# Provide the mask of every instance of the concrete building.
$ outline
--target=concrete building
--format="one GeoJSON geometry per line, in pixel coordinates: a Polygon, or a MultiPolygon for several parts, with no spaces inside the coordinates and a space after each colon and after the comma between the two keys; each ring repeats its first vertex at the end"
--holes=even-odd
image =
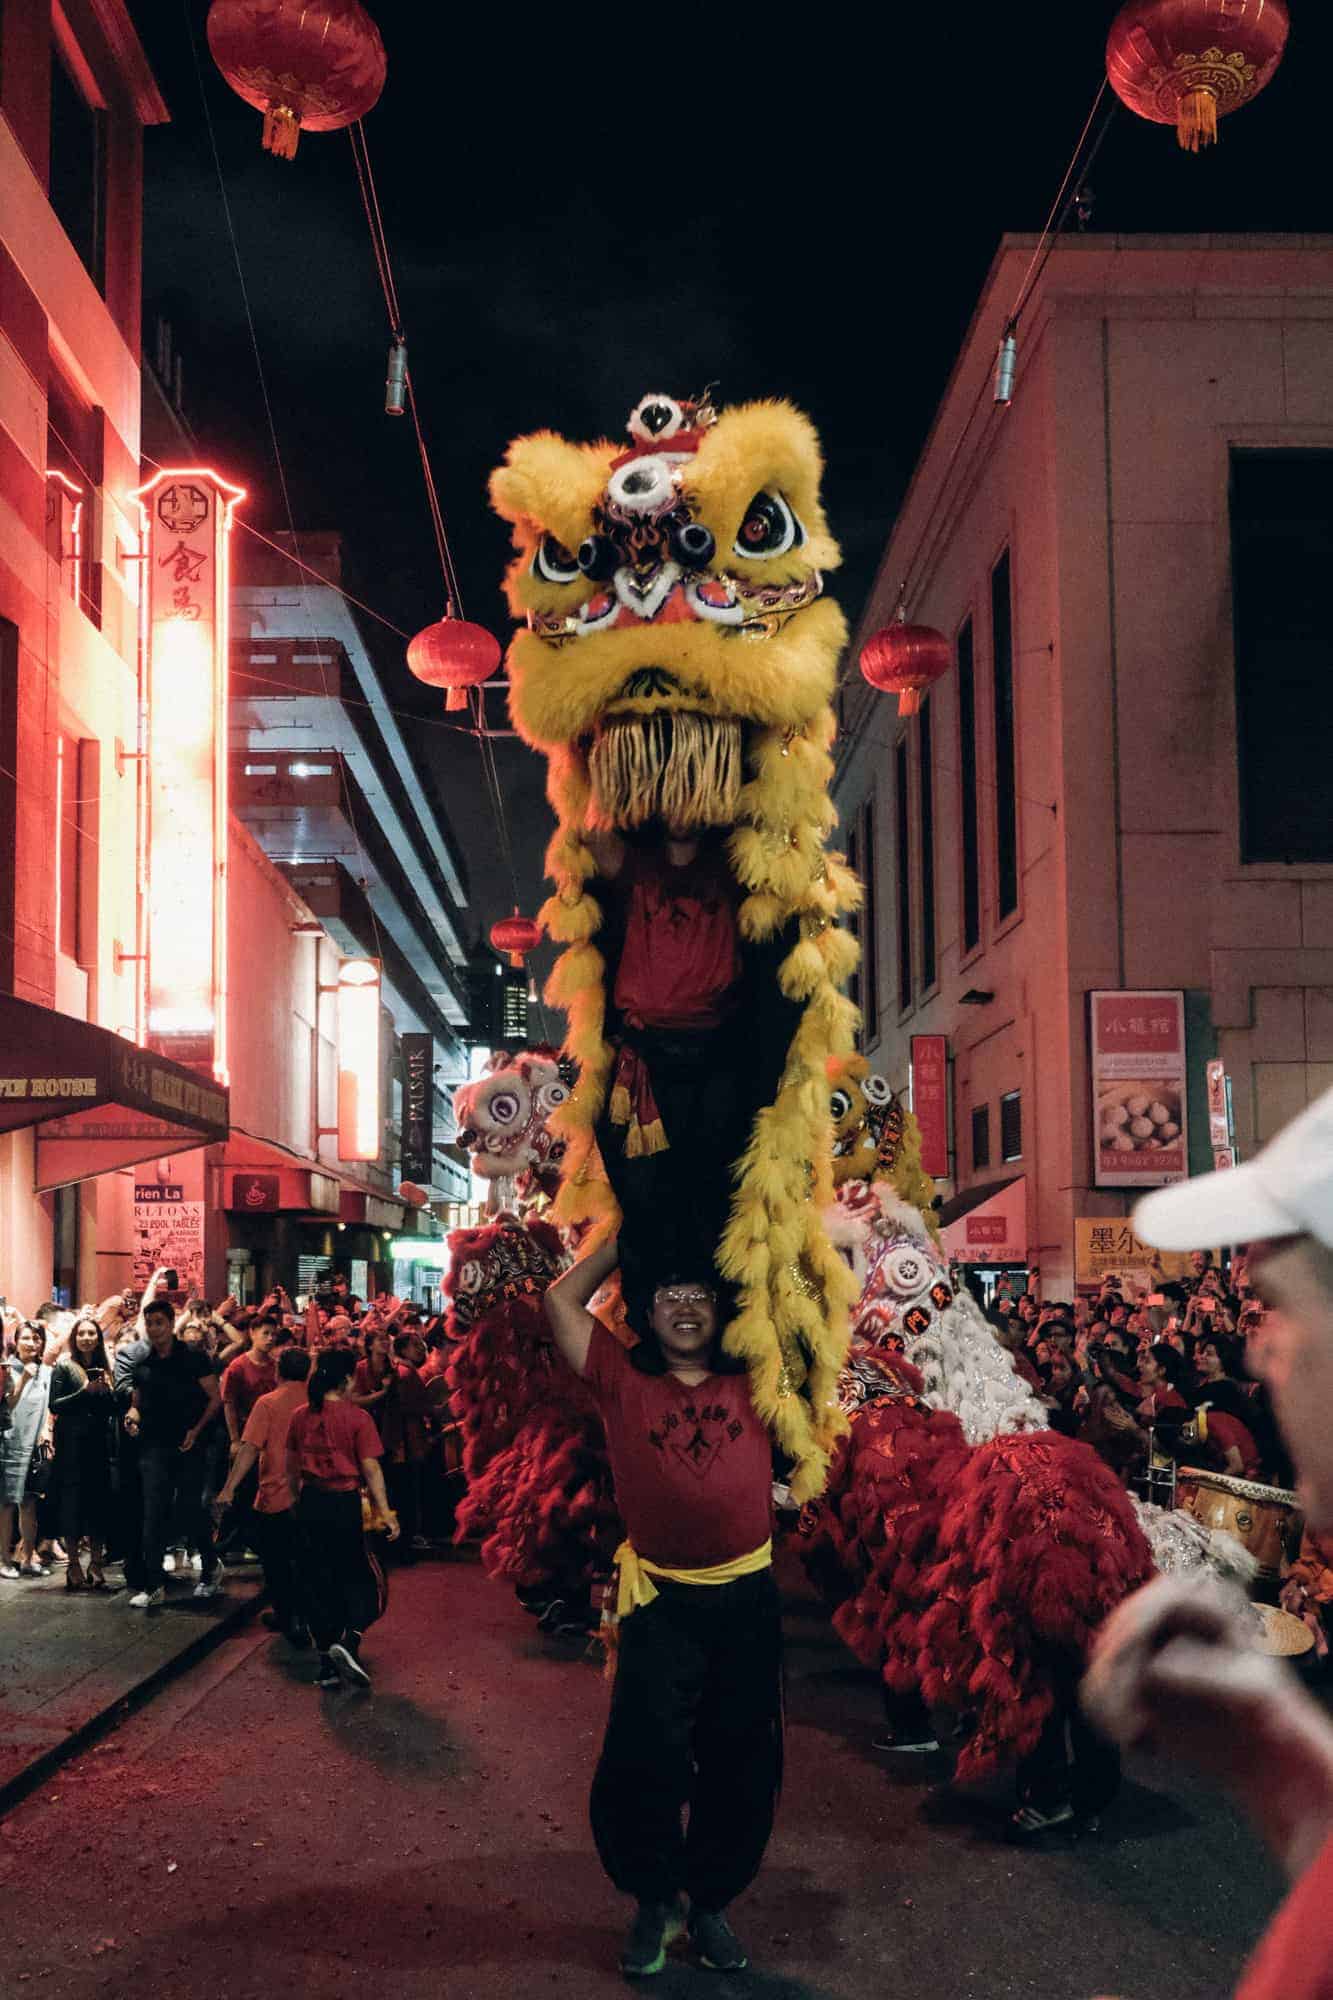
{"type": "Polygon", "coordinates": [[[897,610],[948,635],[954,663],[910,719],[852,672],[845,690],[837,785],[843,828],[872,888],[860,995],[867,1053],[898,1088],[909,1088],[911,1038],[942,1035],[948,1051],[949,1174],[940,1181],[951,1249],[969,1261],[1038,1264],[1047,1297],[1070,1295],[1079,1221],[1123,1219],[1136,1195],[1104,1170],[1121,1105],[1092,1110],[1090,994],[1183,994],[1182,1170],[1212,1166],[1205,1068],[1217,1056],[1231,1079],[1235,1149],[1244,1158],[1333,1079],[1333,768],[1328,752],[1333,664],[1325,588],[1333,546],[1333,237],[1082,237],[1060,239],[1021,315],[1013,403],[997,407],[990,387],[998,345],[1034,253],[1031,239],[1006,238],[994,261],[859,624],[853,652],[897,610]],[[967,1215],[988,1199],[995,1222],[968,1242],[967,1215]]]}

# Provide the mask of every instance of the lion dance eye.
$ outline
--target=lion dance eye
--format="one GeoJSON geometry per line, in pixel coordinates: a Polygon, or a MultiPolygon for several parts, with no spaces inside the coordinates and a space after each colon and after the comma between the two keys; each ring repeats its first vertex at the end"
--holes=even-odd
{"type": "Polygon", "coordinates": [[[487,1114],[493,1123],[503,1126],[512,1123],[518,1116],[520,1109],[519,1098],[512,1092],[502,1091],[496,1093],[487,1101],[486,1108],[487,1114]]]}
{"type": "Polygon", "coordinates": [[[785,554],[804,540],[804,532],[788,504],[780,494],[761,490],[751,501],[733,546],[735,553],[743,557],[769,558],[785,554]]]}
{"type": "Polygon", "coordinates": [[[552,535],[546,534],[538,546],[533,563],[534,573],[544,580],[558,584],[567,584],[579,580],[582,574],[578,560],[552,535]]]}
{"type": "Polygon", "coordinates": [[[848,1115],[852,1108],[852,1099],[846,1091],[839,1089],[831,1093],[830,1106],[832,1116],[835,1122],[839,1122],[848,1115]]]}
{"type": "Polygon", "coordinates": [[[890,1101],[892,1093],[888,1081],[880,1075],[872,1073],[863,1078],[862,1088],[869,1104],[877,1107],[887,1105],[890,1101]]]}
{"type": "Polygon", "coordinates": [[[587,538],[580,544],[577,556],[577,568],[584,576],[595,581],[605,581],[614,573],[620,562],[620,558],[613,542],[606,536],[595,535],[587,538]]]}

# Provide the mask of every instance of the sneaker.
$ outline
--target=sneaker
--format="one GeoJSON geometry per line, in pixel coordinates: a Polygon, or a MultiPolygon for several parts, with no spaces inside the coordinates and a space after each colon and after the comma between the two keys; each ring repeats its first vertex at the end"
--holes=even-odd
{"type": "Polygon", "coordinates": [[[193,1571],[197,1573],[202,1573],[202,1557],[197,1551],[190,1557],[190,1566],[193,1571]]]}
{"type": "Polygon", "coordinates": [[[316,1688],[328,1690],[341,1687],[342,1681],[340,1674],[330,1655],[321,1653],[318,1665],[318,1669],[314,1684],[316,1688]]]}
{"type": "Polygon", "coordinates": [[[50,1566],[39,1559],[35,1558],[21,1566],[21,1573],[25,1576],[35,1578],[49,1577],[52,1573],[50,1566]]]}
{"type": "Polygon", "coordinates": [[[621,1954],[620,1967],[626,1977],[648,1977],[659,1973],[664,1967],[666,1949],[684,1930],[684,1918],[678,1904],[640,1902],[621,1954]]]}
{"type": "Polygon", "coordinates": [[[177,1564],[175,1552],[168,1549],[163,1555],[161,1567],[165,1574],[174,1574],[177,1564]]]}
{"type": "Polygon", "coordinates": [[[739,1972],[748,1966],[747,1954],[724,1915],[691,1908],[688,1923],[690,1937],[702,1965],[706,1968],[726,1972],[739,1972]]]}
{"type": "Polygon", "coordinates": [[[421,1552],[429,1552],[431,1544],[427,1537],[421,1534],[415,1534],[410,1539],[409,1547],[414,1551],[421,1552]]]}
{"type": "Polygon", "coordinates": [[[351,1687],[367,1690],[372,1686],[371,1677],[357,1656],[353,1646],[342,1642],[334,1644],[330,1651],[330,1659],[343,1680],[351,1687]]]}
{"type": "Polygon", "coordinates": [[[0,1578],[7,1580],[19,1580],[22,1573],[18,1567],[11,1562],[0,1564],[0,1578]]]}
{"type": "Polygon", "coordinates": [[[165,1588],[160,1586],[151,1591],[142,1590],[133,1594],[129,1600],[130,1606],[136,1609],[147,1610],[161,1606],[165,1601],[165,1588]]]}
{"type": "Polygon", "coordinates": [[[222,1586],[215,1576],[200,1579],[193,1589],[192,1596],[195,1600],[209,1600],[222,1593],[222,1586]]]}
{"type": "Polygon", "coordinates": [[[890,1730],[873,1739],[872,1746],[875,1751],[922,1755],[937,1752],[940,1748],[939,1740],[927,1732],[916,1734],[910,1731],[896,1735],[890,1730]]]}

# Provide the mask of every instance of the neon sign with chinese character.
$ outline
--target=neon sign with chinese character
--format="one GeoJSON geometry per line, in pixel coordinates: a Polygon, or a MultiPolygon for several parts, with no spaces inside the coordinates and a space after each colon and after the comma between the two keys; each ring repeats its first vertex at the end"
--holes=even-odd
{"type": "Polygon", "coordinates": [[[147,1044],[226,1080],[227,683],[229,546],[234,510],[246,493],[209,469],[162,469],[136,495],[140,504],[144,574],[141,592],[141,688],[145,721],[146,772],[142,867],[146,912],[143,981],[147,1044]]]}

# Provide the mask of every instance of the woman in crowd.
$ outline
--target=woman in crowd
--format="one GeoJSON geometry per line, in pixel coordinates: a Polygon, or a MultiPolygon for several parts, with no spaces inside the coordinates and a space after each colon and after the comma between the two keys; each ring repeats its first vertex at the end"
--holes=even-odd
{"type": "Polygon", "coordinates": [[[418,1491],[426,1447],[427,1394],[415,1368],[394,1352],[393,1337],[387,1326],[376,1322],[364,1332],[365,1356],[356,1366],[350,1401],[371,1415],[382,1442],[385,1480],[394,1510],[402,1514],[409,1539],[405,1558],[420,1541],[418,1491]]]}
{"type": "Polygon", "coordinates": [[[25,1321],[19,1326],[0,1378],[0,1421],[4,1421],[0,1437],[0,1579],[50,1575],[50,1570],[36,1555],[36,1482],[33,1477],[34,1459],[40,1461],[49,1454],[52,1427],[49,1407],[51,1371],[44,1361],[45,1329],[35,1322],[25,1321]],[[16,1509],[20,1536],[16,1562],[12,1552],[16,1509]]]}
{"type": "Polygon", "coordinates": [[[113,1439],[114,1402],[111,1391],[111,1365],[97,1318],[85,1313],[75,1320],[51,1375],[50,1407],[55,1423],[55,1457],[53,1471],[63,1543],[66,1553],[66,1589],[107,1590],[103,1566],[112,1513],[111,1459],[113,1439]],[[85,1536],[89,1545],[89,1564],[86,1576],[80,1562],[80,1542],[85,1536]]]}
{"type": "Polygon", "coordinates": [[[329,1689],[342,1683],[368,1690],[372,1682],[359,1654],[361,1636],[380,1610],[379,1583],[365,1549],[360,1491],[364,1481],[377,1516],[394,1542],[400,1531],[389,1504],[380,1463],[383,1447],[371,1415],[348,1397],[348,1386],[356,1365],[353,1354],[332,1347],[321,1353],[309,1383],[307,1405],[292,1412],[287,1437],[288,1470],[296,1506],[300,1553],[301,1597],[319,1654],[316,1686],[329,1689]]]}

